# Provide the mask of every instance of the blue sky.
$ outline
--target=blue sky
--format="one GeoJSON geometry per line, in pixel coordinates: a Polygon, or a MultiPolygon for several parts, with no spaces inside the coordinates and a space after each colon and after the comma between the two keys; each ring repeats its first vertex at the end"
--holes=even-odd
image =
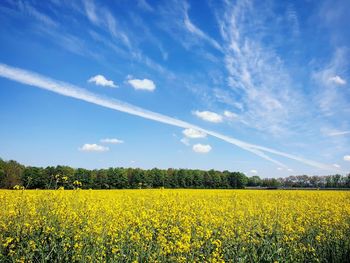
{"type": "Polygon", "coordinates": [[[350,81],[349,59],[350,29],[348,31],[350,2],[346,0],[300,1],[252,1],[248,0],[226,1],[168,1],[134,0],[105,1],[89,0],[65,1],[22,1],[2,0],[0,4],[0,158],[13,159],[25,164],[42,166],[62,164],[75,167],[98,168],[116,166],[151,168],[192,168],[242,171],[249,175],[257,174],[263,177],[277,177],[295,174],[320,174],[345,173],[350,171],[350,81]]]}

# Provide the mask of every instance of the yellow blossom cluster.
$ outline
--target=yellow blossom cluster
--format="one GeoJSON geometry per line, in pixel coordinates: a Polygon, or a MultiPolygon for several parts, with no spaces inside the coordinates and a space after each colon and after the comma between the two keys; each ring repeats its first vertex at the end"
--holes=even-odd
{"type": "Polygon", "coordinates": [[[167,190],[163,189],[135,190],[26,190],[20,191],[0,190],[0,262],[348,262],[350,253],[350,191],[296,191],[278,190],[274,191],[252,190],[167,190]]]}

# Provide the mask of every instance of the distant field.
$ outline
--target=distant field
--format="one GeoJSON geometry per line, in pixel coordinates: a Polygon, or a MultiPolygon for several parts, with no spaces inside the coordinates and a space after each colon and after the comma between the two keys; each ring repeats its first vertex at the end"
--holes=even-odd
{"type": "Polygon", "coordinates": [[[0,262],[134,262],[303,262],[350,262],[350,191],[295,191],[281,190],[269,191],[247,190],[158,190],[51,190],[0,190],[0,262]]]}

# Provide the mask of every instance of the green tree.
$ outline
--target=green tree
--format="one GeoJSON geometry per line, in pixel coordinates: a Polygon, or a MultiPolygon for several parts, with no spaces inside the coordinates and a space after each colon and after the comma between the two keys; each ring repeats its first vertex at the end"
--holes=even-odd
{"type": "Polygon", "coordinates": [[[261,186],[262,181],[260,177],[258,176],[253,176],[248,178],[248,182],[247,185],[250,186],[254,187],[261,186]]]}
{"type": "Polygon", "coordinates": [[[3,172],[2,179],[2,183],[1,187],[11,189],[16,185],[22,185],[22,179],[21,181],[23,170],[24,170],[24,166],[16,162],[16,161],[11,160],[7,162],[6,161],[2,169],[2,174],[3,172]]]}

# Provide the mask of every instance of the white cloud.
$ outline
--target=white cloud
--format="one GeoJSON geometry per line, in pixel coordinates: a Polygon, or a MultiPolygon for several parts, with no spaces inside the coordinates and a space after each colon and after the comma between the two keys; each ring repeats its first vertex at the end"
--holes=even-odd
{"type": "Polygon", "coordinates": [[[194,152],[199,153],[207,153],[211,151],[212,147],[210,145],[198,144],[194,144],[192,148],[194,152]]]}
{"type": "Polygon", "coordinates": [[[346,155],[343,157],[344,161],[350,161],[350,155],[346,155]]]}
{"type": "Polygon", "coordinates": [[[293,172],[293,169],[290,168],[286,169],[290,172],[293,172]]]}
{"type": "Polygon", "coordinates": [[[186,137],[191,138],[202,138],[206,137],[206,133],[190,128],[183,130],[182,132],[186,137]]]}
{"type": "Polygon", "coordinates": [[[276,169],[280,171],[284,169],[282,167],[278,167],[278,168],[276,169]]]}
{"type": "Polygon", "coordinates": [[[223,120],[222,116],[216,113],[208,111],[195,111],[194,114],[195,115],[200,118],[206,121],[215,123],[219,123],[223,121],[223,120]]]}
{"type": "Polygon", "coordinates": [[[230,119],[234,119],[238,117],[239,116],[235,113],[225,110],[224,112],[224,116],[230,119]]]}
{"type": "Polygon", "coordinates": [[[80,148],[79,149],[80,151],[89,152],[104,152],[109,151],[109,148],[101,145],[93,144],[85,144],[80,148]]]}
{"type": "Polygon", "coordinates": [[[116,144],[120,144],[125,143],[123,142],[125,141],[114,138],[104,138],[106,139],[101,139],[100,141],[101,143],[116,144]]]}
{"type": "Polygon", "coordinates": [[[330,76],[329,81],[334,83],[338,85],[345,85],[347,83],[346,80],[337,75],[332,77],[331,78],[330,76]]]}
{"type": "Polygon", "coordinates": [[[340,167],[341,169],[341,166],[337,164],[333,164],[334,167],[339,169],[340,167]]]}
{"type": "Polygon", "coordinates": [[[97,85],[107,87],[115,88],[117,87],[112,80],[108,80],[102,75],[97,75],[93,77],[92,77],[87,81],[90,83],[95,83],[95,85],[97,85]]]}
{"type": "Polygon", "coordinates": [[[154,91],[156,88],[156,86],[152,80],[146,79],[140,80],[142,79],[129,79],[128,82],[135,90],[139,90],[154,91]]]}
{"type": "Polygon", "coordinates": [[[254,175],[258,174],[258,171],[254,169],[250,170],[251,175],[252,174],[256,174],[254,175]]]}
{"type": "Polygon", "coordinates": [[[212,131],[204,129],[200,127],[184,121],[144,109],[115,99],[110,99],[103,97],[71,84],[55,80],[33,72],[13,67],[0,63],[0,76],[20,83],[50,91],[62,95],[84,101],[107,108],[159,122],[185,129],[191,128],[205,133],[257,155],[264,159],[283,167],[282,163],[269,157],[265,152],[272,153],[290,159],[295,160],[310,166],[320,169],[333,171],[334,167],[329,165],[317,162],[270,148],[246,142],[212,131]]]}

